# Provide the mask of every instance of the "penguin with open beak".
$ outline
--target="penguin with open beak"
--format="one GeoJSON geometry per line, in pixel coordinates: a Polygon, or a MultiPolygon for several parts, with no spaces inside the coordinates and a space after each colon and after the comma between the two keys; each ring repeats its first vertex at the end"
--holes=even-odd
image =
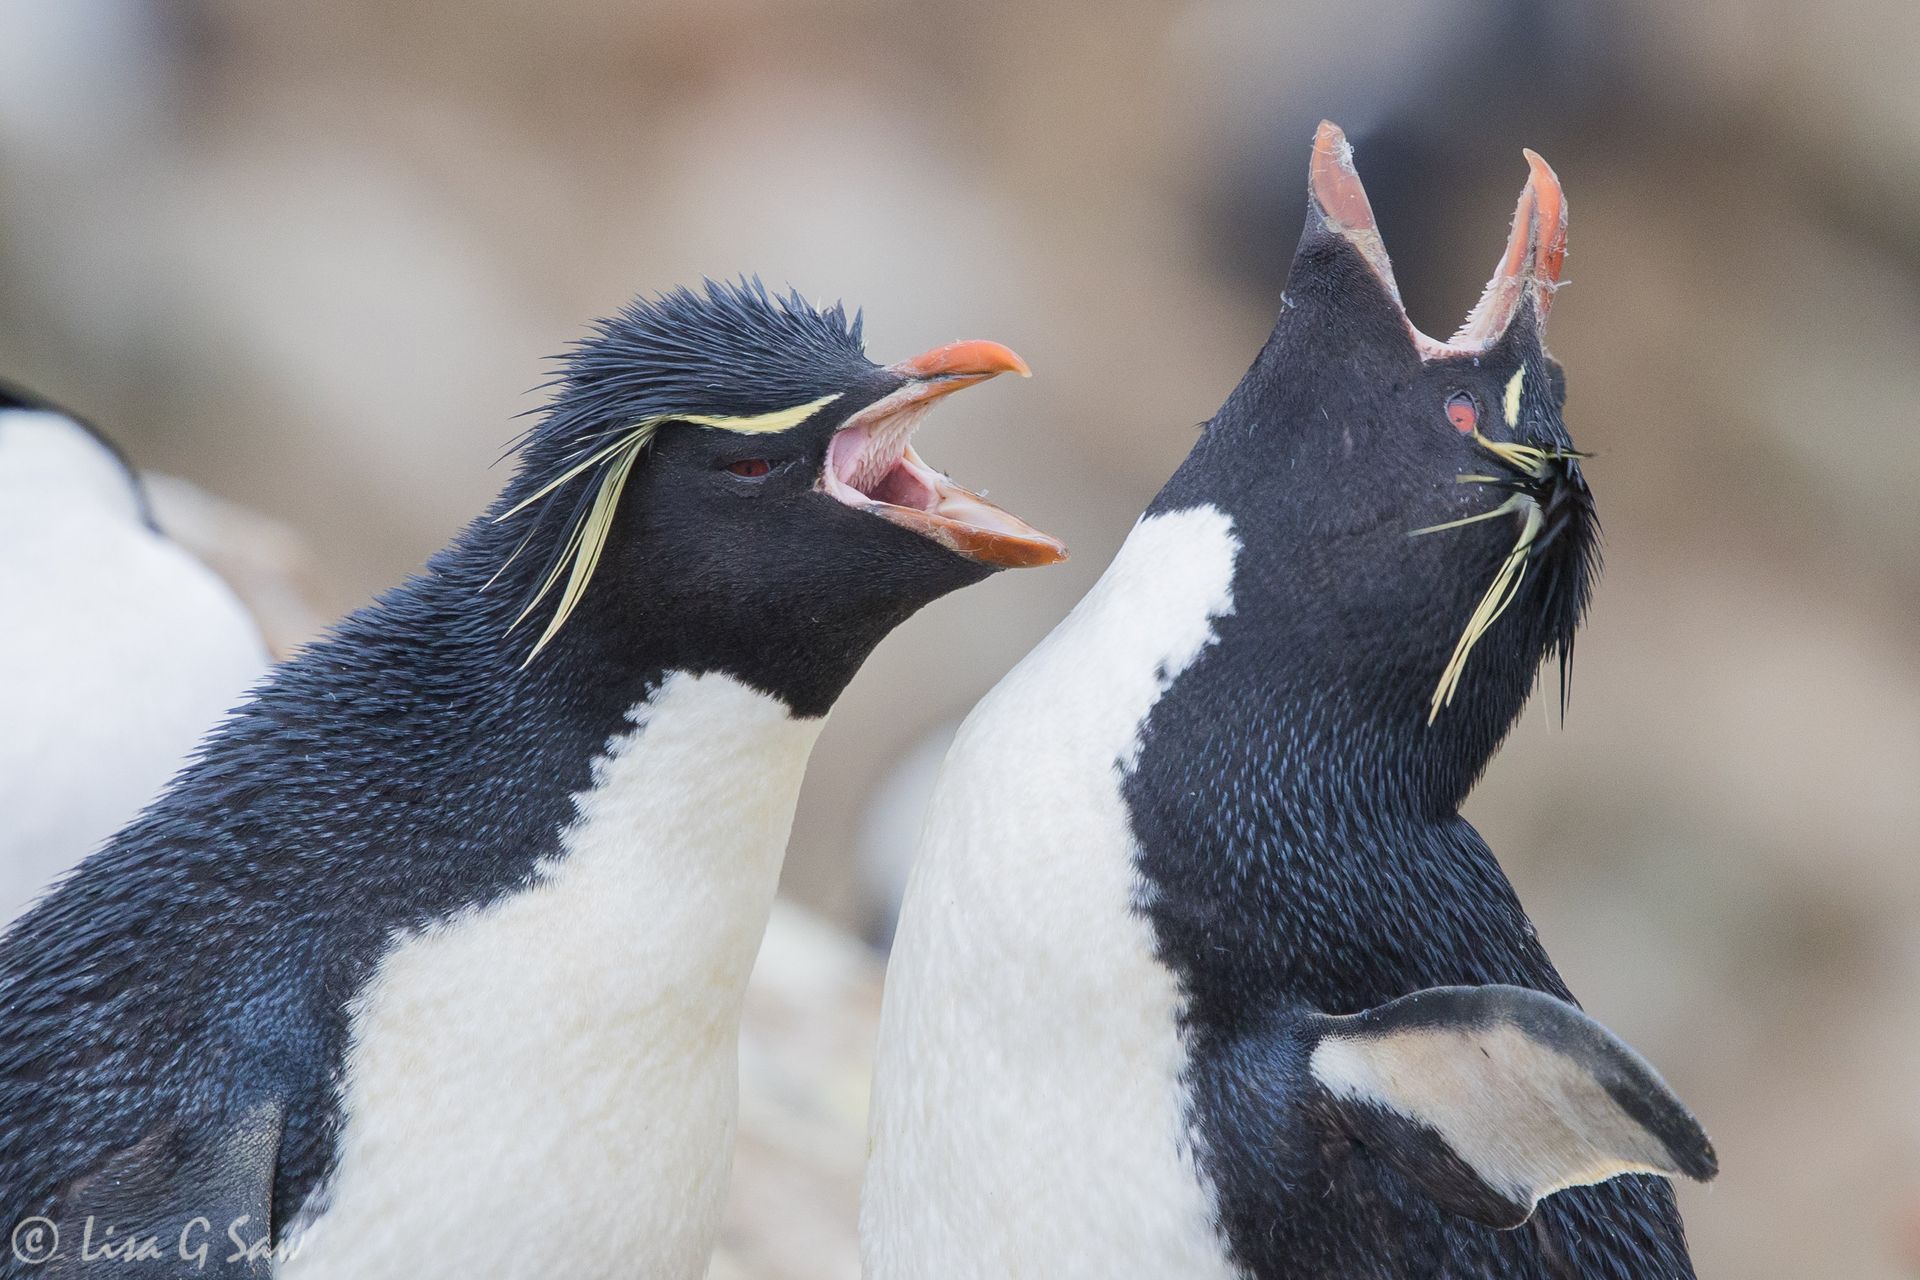
{"type": "Polygon", "coordinates": [[[86,420],[23,387],[0,384],[0,816],[0,924],[22,911],[58,875],[74,866],[158,794],[196,743],[268,668],[269,660],[258,626],[225,582],[157,525],[141,478],[115,443],[86,420]]]}
{"type": "MultiPolygon", "coordinates": [[[[1003,568],[1060,560],[1061,544],[957,485],[919,459],[911,434],[939,398],[1025,364],[995,342],[961,342],[888,367],[865,358],[858,319],[744,282],[633,303],[575,348],[502,496],[419,574],[277,669],[158,800],[0,941],[0,1199],[54,1274],[117,1275],[157,1248],[160,1273],[331,1278],[703,1275],[730,1166],[741,996],[771,905],[802,772],[827,711],[876,643],[920,606],[1003,568]]],[[[18,1246],[0,1274],[25,1274],[18,1246]]]]}
{"type": "Polygon", "coordinates": [[[1646,1174],[1711,1178],[1716,1160],[1701,1127],[1647,1063],[1574,1005],[1495,859],[1458,809],[1526,701],[1544,657],[1568,654],[1597,566],[1594,502],[1561,415],[1565,382],[1541,342],[1565,254],[1565,200],[1550,168],[1534,156],[1509,243],[1483,299],[1451,342],[1427,338],[1410,324],[1343,135],[1328,123],[1313,148],[1308,219],[1271,338],[1089,595],[974,711],[958,733],[937,784],[897,932],[880,1029],[861,1235],[869,1280],[1005,1276],[1228,1277],[1681,1277],[1693,1274],[1669,1183],[1646,1174]]]}

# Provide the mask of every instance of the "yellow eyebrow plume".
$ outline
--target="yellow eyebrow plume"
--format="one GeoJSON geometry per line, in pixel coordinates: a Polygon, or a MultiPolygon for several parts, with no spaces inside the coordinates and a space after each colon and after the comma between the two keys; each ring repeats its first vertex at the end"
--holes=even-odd
{"type": "Polygon", "coordinates": [[[664,414],[641,420],[495,518],[497,524],[550,497],[579,475],[598,469],[597,488],[589,505],[565,536],[561,550],[535,594],[507,630],[515,630],[564,579],[554,615],[522,664],[523,670],[549,644],[581,600],[602,555],[622,492],[638,459],[664,424],[680,421],[704,427],[747,434],[773,433],[792,429],[841,396],[837,392],[792,407],[756,415],[664,414]]]}
{"type": "Polygon", "coordinates": [[[784,431],[798,425],[809,418],[816,412],[839,398],[841,393],[833,393],[799,405],[758,415],[741,416],[687,414],[676,415],[670,419],[723,430],[749,434],[784,431]]]}
{"type": "Polygon", "coordinates": [[[1515,495],[1488,516],[1518,509],[1526,511],[1523,526],[1514,546],[1502,563],[1459,637],[1430,701],[1428,725],[1435,723],[1442,709],[1450,704],[1461,682],[1469,656],[1479,641],[1519,594],[1529,552],[1544,523],[1544,516],[1538,504],[1523,495],[1515,495]]]}
{"type": "MultiPolygon", "coordinates": [[[[1470,653],[1518,595],[1533,546],[1544,524],[1544,514],[1537,500],[1526,493],[1517,491],[1490,510],[1411,531],[1413,537],[1462,527],[1517,512],[1524,513],[1521,531],[1459,637],[1431,699],[1427,721],[1430,727],[1458,692],[1470,653]]],[[[1571,449],[1490,440],[1475,427],[1469,436],[1475,443],[1533,481],[1546,480],[1552,462],[1584,458],[1589,456],[1571,449]]],[[[1525,375],[1524,366],[1505,385],[1503,409],[1509,428],[1518,426],[1525,375]]],[[[1459,474],[1457,482],[1507,487],[1509,482],[1494,475],[1459,474]]]]}

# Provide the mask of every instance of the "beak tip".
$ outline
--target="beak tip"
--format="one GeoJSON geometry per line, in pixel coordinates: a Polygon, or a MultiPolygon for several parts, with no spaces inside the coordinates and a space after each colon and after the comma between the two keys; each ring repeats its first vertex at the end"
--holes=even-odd
{"type": "Polygon", "coordinates": [[[1531,170],[1522,203],[1524,208],[1530,196],[1536,224],[1532,230],[1530,279],[1550,289],[1559,284],[1566,254],[1567,226],[1567,206],[1561,185],[1551,166],[1537,153],[1529,149],[1522,149],[1531,170]]]}
{"type": "Polygon", "coordinates": [[[1506,332],[1525,299],[1531,298],[1537,322],[1544,324],[1562,279],[1567,249],[1568,206],[1559,179],[1545,159],[1531,149],[1522,148],[1530,172],[1519,197],[1505,252],[1481,299],[1454,338],[1454,344],[1482,350],[1490,346],[1506,332]]]}
{"type": "Polygon", "coordinates": [[[1323,119],[1316,132],[1310,166],[1309,192],[1314,204],[1328,222],[1341,231],[1374,227],[1372,213],[1354,163],[1352,146],[1339,126],[1323,119]]]}
{"type": "Polygon", "coordinates": [[[903,377],[922,380],[945,377],[983,380],[1005,372],[1015,372],[1024,377],[1031,377],[1031,369],[1018,354],[998,342],[970,340],[951,343],[892,366],[892,370],[903,377]]]}
{"type": "Polygon", "coordinates": [[[1342,128],[1329,119],[1322,119],[1316,128],[1315,141],[1316,157],[1323,154],[1351,168],[1351,148],[1342,128]]]}
{"type": "Polygon", "coordinates": [[[1360,253],[1397,307],[1401,295],[1367,195],[1354,162],[1352,146],[1341,128],[1330,121],[1323,120],[1316,132],[1309,174],[1309,235],[1318,227],[1344,239],[1360,253]]]}

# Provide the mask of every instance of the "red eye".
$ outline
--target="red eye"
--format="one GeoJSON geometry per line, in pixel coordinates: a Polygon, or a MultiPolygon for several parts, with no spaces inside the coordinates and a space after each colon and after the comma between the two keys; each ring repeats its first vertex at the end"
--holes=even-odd
{"type": "Polygon", "coordinates": [[[728,463],[725,469],[736,475],[749,478],[757,478],[767,475],[772,468],[766,459],[750,458],[728,463]]]}
{"type": "Polygon", "coordinates": [[[1463,434],[1471,434],[1477,429],[1478,407],[1472,396],[1464,392],[1452,395],[1447,401],[1445,406],[1447,417],[1457,431],[1463,434]]]}

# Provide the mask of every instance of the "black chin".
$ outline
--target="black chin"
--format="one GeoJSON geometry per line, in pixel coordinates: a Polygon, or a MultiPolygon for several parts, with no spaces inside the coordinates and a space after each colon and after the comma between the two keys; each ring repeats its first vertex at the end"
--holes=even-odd
{"type": "Polygon", "coordinates": [[[1543,658],[1558,658],[1560,709],[1564,721],[1570,695],[1571,667],[1576,633],[1584,617],[1601,565],[1600,530],[1595,503],[1576,458],[1552,459],[1546,476],[1529,486],[1528,491],[1541,508],[1543,523],[1530,555],[1529,574],[1536,582],[1536,599],[1545,639],[1543,658]]]}

